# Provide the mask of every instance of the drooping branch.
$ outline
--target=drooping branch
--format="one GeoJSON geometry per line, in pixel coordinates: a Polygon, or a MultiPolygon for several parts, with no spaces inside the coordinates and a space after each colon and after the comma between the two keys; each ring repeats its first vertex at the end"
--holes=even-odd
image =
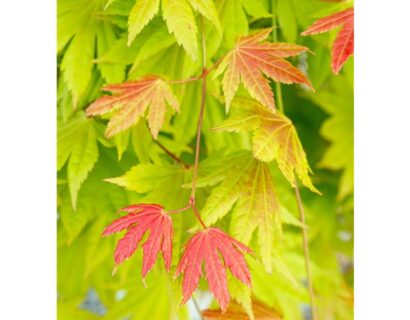
{"type": "Polygon", "coordinates": [[[192,184],[191,195],[190,200],[191,206],[194,212],[202,227],[206,229],[206,226],[202,220],[198,211],[195,204],[196,188],[196,183],[198,171],[199,157],[200,151],[201,135],[203,120],[204,113],[206,100],[206,92],[207,88],[206,83],[207,79],[206,58],[206,47],[205,28],[203,18],[201,20],[202,42],[202,67],[203,73],[202,83],[201,100],[200,111],[197,128],[196,145],[194,167],[193,171],[192,184]]]}
{"type": "MultiPolygon", "coordinates": [[[[199,118],[198,120],[197,129],[196,139],[195,156],[192,181],[191,193],[188,204],[184,207],[179,209],[168,211],[168,213],[177,213],[185,211],[191,208],[200,224],[205,229],[207,228],[200,216],[199,210],[196,207],[196,183],[198,172],[199,156],[200,152],[201,134],[205,107],[207,86],[206,83],[208,71],[206,67],[206,47],[205,28],[204,23],[202,18],[201,21],[202,50],[202,73],[200,77],[194,77],[187,80],[178,80],[171,83],[183,83],[190,82],[202,79],[202,83],[201,98],[199,118]]],[[[214,65],[214,66],[219,63],[221,59],[214,65]]]]}

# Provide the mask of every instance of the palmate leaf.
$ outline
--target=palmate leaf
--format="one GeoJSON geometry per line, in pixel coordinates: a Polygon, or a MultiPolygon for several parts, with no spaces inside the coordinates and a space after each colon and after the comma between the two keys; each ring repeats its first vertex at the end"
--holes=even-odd
{"type": "Polygon", "coordinates": [[[297,55],[308,50],[308,48],[294,44],[261,42],[267,38],[272,29],[266,29],[253,34],[239,39],[235,47],[225,56],[215,72],[214,78],[225,72],[222,82],[226,103],[226,108],[228,112],[232,100],[239,86],[240,82],[242,82],[252,97],[272,110],[275,110],[275,106],[273,94],[268,81],[263,74],[276,81],[287,84],[294,83],[303,83],[311,87],[310,82],[301,71],[283,58],[297,55]]]}
{"type": "Polygon", "coordinates": [[[301,34],[302,36],[311,35],[322,33],[333,29],[342,26],[333,44],[332,53],[332,69],[335,74],[338,74],[348,58],[353,55],[354,49],[354,8],[349,8],[318,20],[309,27],[301,34]]]}
{"type": "Polygon", "coordinates": [[[159,251],[161,251],[164,259],[166,271],[169,271],[171,265],[172,253],[172,243],[173,231],[172,222],[170,216],[164,211],[162,206],[154,204],[140,204],[128,206],[120,210],[129,214],[116,220],[104,229],[102,236],[107,236],[124,230],[128,230],[125,235],[118,243],[115,251],[114,258],[116,264],[120,264],[134,253],[137,248],[139,243],[146,232],[150,231],[147,239],[142,246],[144,254],[143,258],[142,277],[144,278],[153,266],[157,258],[159,251]]]}
{"type": "Polygon", "coordinates": [[[184,272],[183,285],[183,303],[187,302],[197,287],[202,273],[202,262],[205,263],[206,274],[210,290],[218,301],[223,312],[227,309],[230,299],[228,288],[227,276],[225,269],[229,269],[234,277],[250,287],[251,285],[251,278],[249,270],[242,252],[252,253],[249,248],[220,230],[216,228],[208,228],[195,234],[188,242],[185,246],[185,250],[176,271],[176,277],[184,272]],[[220,254],[223,258],[224,263],[221,261],[220,254]]]}
{"type": "Polygon", "coordinates": [[[320,193],[314,186],[309,175],[311,171],[307,161],[305,153],[297,134],[296,130],[291,121],[279,112],[273,113],[268,109],[254,100],[243,98],[237,98],[232,101],[235,108],[232,115],[215,129],[231,132],[248,131],[253,131],[253,154],[255,158],[267,162],[276,160],[280,169],[291,185],[295,186],[296,177],[297,175],[304,185],[314,192],[320,193]]]}
{"type": "Polygon", "coordinates": [[[83,112],[79,112],[64,125],[59,125],[57,133],[58,146],[57,157],[57,169],[60,170],[68,160],[67,175],[73,208],[76,209],[77,197],[81,184],[83,183],[94,166],[99,156],[97,142],[97,135],[94,126],[93,121],[88,119],[84,116],[83,112]]]}
{"type": "Polygon", "coordinates": [[[88,116],[102,115],[110,112],[114,113],[107,127],[106,136],[110,137],[135,125],[149,106],[148,119],[149,126],[154,139],[156,139],[165,117],[166,107],[167,102],[175,111],[179,111],[179,103],[166,82],[160,78],[155,76],[148,76],[136,81],[131,81],[119,84],[113,84],[103,87],[103,90],[112,92],[114,96],[103,96],[98,99],[87,108],[86,112],[88,116]]]}
{"type": "MultiPolygon", "coordinates": [[[[204,177],[204,181],[208,181],[212,184],[222,181],[218,186],[213,189],[204,206],[201,211],[202,217],[206,224],[213,224],[220,219],[227,215],[232,208],[230,227],[230,233],[239,240],[247,244],[251,241],[252,235],[257,228],[257,235],[259,251],[262,260],[268,272],[272,272],[274,245],[281,233],[281,228],[280,205],[274,190],[273,182],[267,164],[254,159],[249,153],[236,153],[235,157],[229,157],[229,166],[217,177],[210,178],[204,177]]],[[[221,163],[225,162],[223,157],[221,163]]]]}

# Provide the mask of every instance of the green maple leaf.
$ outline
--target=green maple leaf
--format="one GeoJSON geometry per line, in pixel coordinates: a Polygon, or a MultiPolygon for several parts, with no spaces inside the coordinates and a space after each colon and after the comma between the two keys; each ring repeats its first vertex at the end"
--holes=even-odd
{"type": "MultiPolygon", "coordinates": [[[[198,30],[194,14],[192,10],[193,9],[212,22],[221,34],[221,25],[219,19],[218,13],[214,4],[213,0],[161,0],[162,15],[168,28],[169,32],[173,34],[179,45],[183,45],[182,46],[193,60],[197,60],[198,56],[198,43],[197,36],[198,30]]],[[[160,0],[137,0],[129,15],[128,22],[128,45],[131,45],[135,38],[158,13],[160,8],[160,0]]]]}
{"type": "MultiPolygon", "coordinates": [[[[113,25],[108,18],[104,19],[99,18],[100,12],[103,12],[103,6],[104,2],[100,0],[58,0],[57,27],[57,49],[58,53],[62,53],[61,69],[63,72],[64,79],[73,97],[73,106],[76,107],[80,99],[86,92],[88,85],[91,81],[95,55],[94,51],[97,43],[97,56],[103,55],[108,49],[110,45],[116,38],[113,25]]],[[[124,75],[124,67],[115,65],[97,65],[104,78],[109,82],[114,82],[121,81],[124,75]]]]}
{"type": "Polygon", "coordinates": [[[58,142],[57,159],[57,169],[60,170],[68,160],[67,172],[67,176],[71,197],[72,205],[74,209],[76,208],[77,196],[81,186],[94,166],[99,156],[97,142],[97,135],[94,127],[93,120],[90,120],[85,117],[83,112],[79,112],[65,124],[58,126],[57,137],[58,142]]]}

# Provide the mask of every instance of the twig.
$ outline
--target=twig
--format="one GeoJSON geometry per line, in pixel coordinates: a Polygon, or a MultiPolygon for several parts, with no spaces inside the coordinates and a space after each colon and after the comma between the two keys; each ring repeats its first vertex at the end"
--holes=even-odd
{"type": "Polygon", "coordinates": [[[170,214],[174,214],[178,213],[183,212],[191,208],[191,203],[188,203],[185,207],[178,209],[172,210],[168,210],[167,213],[170,214]]]}
{"type": "MultiPolygon", "coordinates": [[[[169,80],[166,82],[173,84],[182,84],[194,82],[205,78],[205,77],[219,65],[225,56],[226,55],[222,55],[211,67],[207,69],[203,67],[203,69],[201,75],[193,77],[187,79],[173,80],[169,80]]],[[[205,64],[202,65],[205,66],[205,64]]]]}
{"type": "MultiPolygon", "coordinates": [[[[198,170],[199,156],[200,152],[201,132],[205,107],[206,97],[206,75],[202,80],[202,86],[201,99],[200,112],[197,127],[196,146],[194,166],[193,176],[192,181],[192,185],[191,198],[195,199],[196,187],[196,182],[198,170]]],[[[206,51],[205,36],[204,31],[203,20],[201,20],[202,32],[202,57],[203,73],[206,73],[206,51]]]]}
{"type": "Polygon", "coordinates": [[[205,224],[202,219],[201,220],[200,214],[198,210],[195,205],[195,198],[191,197],[190,199],[190,203],[192,210],[193,210],[196,217],[200,223],[203,228],[203,229],[207,229],[206,225],[205,224]]]}
{"type": "Polygon", "coordinates": [[[201,138],[201,134],[206,98],[206,77],[207,73],[206,64],[206,49],[205,28],[203,18],[201,18],[202,42],[202,66],[203,72],[202,85],[201,100],[200,111],[197,128],[196,146],[194,168],[192,182],[191,196],[189,201],[194,212],[197,218],[201,224],[204,229],[206,229],[206,226],[200,217],[199,212],[195,206],[196,184],[198,169],[200,149],[201,138]]]}
{"type": "Polygon", "coordinates": [[[187,83],[194,82],[203,78],[203,77],[202,73],[200,76],[192,77],[187,79],[175,80],[169,80],[166,82],[173,84],[183,84],[187,83]]]}
{"type": "Polygon", "coordinates": [[[154,140],[155,143],[168,155],[177,162],[181,164],[186,168],[189,168],[190,166],[190,165],[186,163],[181,159],[174,154],[169,150],[161,143],[157,140],[154,140]]]}

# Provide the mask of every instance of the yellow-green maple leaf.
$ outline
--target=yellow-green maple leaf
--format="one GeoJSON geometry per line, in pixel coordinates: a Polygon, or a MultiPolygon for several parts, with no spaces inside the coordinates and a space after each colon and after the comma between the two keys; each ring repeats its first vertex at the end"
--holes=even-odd
{"type": "Polygon", "coordinates": [[[296,185],[296,175],[301,181],[301,182],[313,192],[320,193],[314,186],[309,175],[311,171],[304,151],[295,128],[290,120],[285,116],[279,112],[272,112],[261,104],[253,100],[244,98],[237,98],[232,101],[235,109],[232,115],[215,129],[231,132],[246,131],[253,131],[253,154],[256,159],[267,162],[276,160],[280,169],[292,186],[296,185]]]}
{"type": "Polygon", "coordinates": [[[160,1],[158,0],[137,0],[130,13],[128,19],[128,47],[135,38],[148,23],[157,13],[159,11],[159,7],[160,1]]]}
{"type": "Polygon", "coordinates": [[[162,5],[163,17],[166,22],[169,31],[174,34],[178,44],[182,45],[193,60],[197,60],[198,56],[197,28],[194,15],[191,8],[186,0],[162,0],[162,5]]]}

